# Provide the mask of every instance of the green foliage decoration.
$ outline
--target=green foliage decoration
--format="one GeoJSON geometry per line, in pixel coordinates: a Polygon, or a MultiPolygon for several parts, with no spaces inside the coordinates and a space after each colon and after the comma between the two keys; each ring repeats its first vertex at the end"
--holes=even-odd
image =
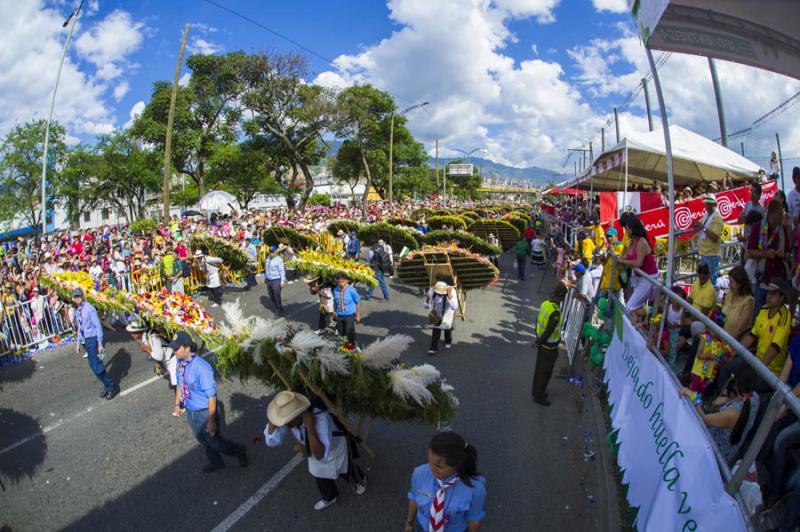
{"type": "Polygon", "coordinates": [[[156,230],[158,226],[156,220],[148,218],[137,220],[130,224],[129,228],[132,232],[137,233],[148,233],[156,230]]]}
{"type": "Polygon", "coordinates": [[[455,216],[434,216],[427,219],[428,226],[433,230],[442,229],[445,225],[450,226],[457,230],[466,230],[467,225],[463,218],[455,216]]]}
{"type": "Polygon", "coordinates": [[[273,226],[262,231],[262,241],[268,245],[278,245],[282,243],[289,245],[297,251],[304,249],[313,249],[318,247],[318,243],[311,237],[292,228],[284,226],[273,226]]]}
{"type": "Polygon", "coordinates": [[[379,222],[363,226],[359,229],[358,236],[362,242],[362,246],[367,245],[380,239],[382,239],[390,245],[395,252],[399,252],[404,247],[414,250],[419,248],[422,237],[421,233],[407,228],[395,226],[385,222],[379,222]]]}
{"type": "Polygon", "coordinates": [[[436,230],[428,233],[423,236],[423,244],[430,245],[451,242],[456,242],[460,247],[481,255],[494,256],[499,256],[502,252],[499,246],[492,245],[479,237],[463,231],[436,230]]]}

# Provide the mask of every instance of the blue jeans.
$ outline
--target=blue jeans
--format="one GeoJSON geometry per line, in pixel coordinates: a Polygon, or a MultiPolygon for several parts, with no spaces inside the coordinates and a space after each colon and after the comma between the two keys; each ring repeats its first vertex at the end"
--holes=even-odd
{"type": "Polygon", "coordinates": [[[84,346],[88,355],[88,363],[90,368],[97,378],[103,385],[107,394],[114,390],[116,386],[111,377],[107,375],[103,362],[98,358],[98,346],[97,337],[88,337],[84,339],[84,346]]]}
{"type": "Polygon", "coordinates": [[[525,277],[525,273],[526,255],[516,255],[516,261],[518,268],[518,278],[523,281],[525,277]]]}
{"type": "Polygon", "coordinates": [[[800,523],[800,518],[797,517],[800,512],[800,467],[796,467],[792,472],[789,477],[787,484],[787,490],[790,494],[786,501],[786,515],[779,529],[780,532],[789,531],[795,531],[800,523]]]}
{"type": "MultiPolygon", "coordinates": [[[[777,435],[773,443],[769,466],[769,474],[767,486],[768,495],[774,496],[778,496],[782,494],[784,469],[789,451],[800,447],[800,422],[796,421],[782,430],[777,435]]],[[[800,485],[796,488],[800,489],[800,485]]]]}
{"type": "Polygon", "coordinates": [[[710,272],[710,280],[715,283],[718,275],[718,271],[720,266],[720,256],[717,255],[713,256],[700,256],[700,263],[704,263],[708,265],[710,272]]]}
{"type": "Polygon", "coordinates": [[[198,410],[192,410],[186,409],[186,419],[191,431],[200,444],[205,447],[207,457],[210,464],[217,467],[222,467],[224,464],[220,453],[232,456],[239,456],[246,451],[244,446],[226,439],[221,436],[218,416],[214,416],[217,421],[217,430],[213,436],[207,432],[208,414],[208,409],[198,410]]]}
{"type": "MultiPolygon", "coordinates": [[[[385,280],[383,272],[379,270],[375,271],[375,275],[380,287],[383,294],[384,300],[388,301],[390,299],[389,294],[388,287],[385,280]]],[[[372,298],[374,291],[374,287],[370,286],[367,291],[365,297],[368,300],[372,298]]]]}

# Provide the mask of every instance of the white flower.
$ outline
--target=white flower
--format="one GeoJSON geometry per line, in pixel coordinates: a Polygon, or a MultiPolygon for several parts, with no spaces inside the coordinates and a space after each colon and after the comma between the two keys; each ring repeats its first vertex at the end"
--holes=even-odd
{"type": "Polygon", "coordinates": [[[290,344],[291,348],[298,352],[311,353],[314,349],[326,347],[331,347],[331,344],[312,331],[308,330],[304,330],[297,333],[292,339],[290,344]]]}
{"type": "Polygon", "coordinates": [[[408,369],[395,368],[387,373],[389,377],[393,393],[403,399],[412,399],[420,405],[425,406],[433,403],[433,397],[430,391],[426,387],[424,383],[408,369]]]}
{"type": "Polygon", "coordinates": [[[395,359],[399,358],[400,354],[405,351],[414,340],[411,336],[402,334],[395,334],[374,342],[365,348],[362,352],[362,359],[364,364],[368,367],[375,370],[386,369],[390,367],[395,359]]]}
{"type": "Polygon", "coordinates": [[[347,358],[344,353],[337,350],[331,350],[325,349],[317,352],[317,358],[320,363],[320,372],[323,379],[325,379],[327,372],[337,373],[335,374],[345,375],[349,373],[347,365],[347,358]]]}
{"type": "Polygon", "coordinates": [[[422,365],[413,367],[410,370],[414,376],[420,380],[425,386],[437,381],[440,377],[440,372],[433,366],[429,364],[424,364],[422,365]]]}
{"type": "Polygon", "coordinates": [[[447,383],[445,379],[441,379],[440,386],[441,390],[450,396],[453,403],[456,408],[460,405],[460,402],[454,393],[455,388],[451,385],[447,383]]]}
{"type": "Polygon", "coordinates": [[[257,347],[253,350],[253,359],[254,363],[258,366],[263,366],[264,362],[262,351],[259,346],[255,346],[257,347]]]}
{"type": "Polygon", "coordinates": [[[287,327],[286,319],[280,318],[280,319],[269,322],[266,323],[264,330],[260,331],[260,335],[264,338],[277,338],[285,336],[287,327]]]}

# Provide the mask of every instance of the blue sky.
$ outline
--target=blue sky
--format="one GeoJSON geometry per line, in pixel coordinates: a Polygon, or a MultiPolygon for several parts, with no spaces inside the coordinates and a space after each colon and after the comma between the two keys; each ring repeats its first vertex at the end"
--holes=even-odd
{"type": "MultiPolygon", "coordinates": [[[[623,103],[647,70],[645,56],[626,11],[626,0],[316,0],[273,1],[215,0],[333,60],[332,64],[309,54],[309,80],[336,88],[367,81],[396,95],[400,107],[427,100],[429,107],[409,114],[409,127],[431,152],[438,137],[443,155],[455,155],[453,148],[485,147],[484,156],[507,165],[563,168],[568,148],[600,143],[599,129],[608,123],[613,106],[623,103]]],[[[95,135],[125,126],[148,99],[153,81],[172,78],[183,24],[190,23],[189,52],[222,53],[238,50],[302,51],[292,44],[203,0],[87,0],[59,89],[56,117],[67,125],[70,142],[91,140],[95,135]]],[[[15,123],[44,116],[65,33],[60,24],[77,0],[0,0],[6,16],[0,24],[5,46],[0,59],[0,127],[3,134],[15,123]]],[[[705,59],[673,54],[662,69],[671,120],[712,138],[718,134],[711,86],[705,59]]],[[[798,81],[724,62],[719,66],[730,131],[741,129],[800,89],[798,81]]],[[[785,153],[800,153],[799,105],[744,139],[747,151],[757,158],[769,155],[777,131],[783,136],[785,153]]],[[[647,129],[641,93],[621,114],[622,132],[647,129]]]]}

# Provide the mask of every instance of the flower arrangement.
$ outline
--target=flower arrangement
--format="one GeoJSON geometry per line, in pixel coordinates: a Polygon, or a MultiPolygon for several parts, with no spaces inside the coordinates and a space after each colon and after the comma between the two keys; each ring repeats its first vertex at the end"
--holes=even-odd
{"type": "Polygon", "coordinates": [[[263,231],[262,236],[262,240],[265,244],[270,245],[288,244],[296,250],[309,249],[315,249],[317,246],[317,242],[309,236],[289,227],[281,226],[273,226],[263,231]]]}
{"type": "Polygon", "coordinates": [[[475,253],[451,245],[424,246],[422,250],[413,251],[406,255],[396,270],[399,280],[409,285],[426,288],[432,284],[426,265],[437,264],[450,264],[453,273],[457,279],[458,287],[464,290],[469,290],[477,288],[484,288],[496,282],[499,277],[499,270],[487,259],[475,253]]]}
{"type": "Polygon", "coordinates": [[[362,243],[370,243],[382,239],[390,245],[394,250],[398,252],[404,247],[411,249],[418,249],[419,247],[422,235],[418,232],[406,227],[395,226],[385,222],[380,222],[364,226],[358,231],[358,236],[362,241],[362,243]]]}
{"type": "Polygon", "coordinates": [[[198,335],[207,340],[208,335],[218,334],[219,328],[211,315],[206,312],[204,308],[190,297],[180,293],[171,293],[163,291],[138,294],[125,294],[135,313],[153,329],[158,330],[171,339],[178,330],[184,330],[198,335]]]}
{"type": "Polygon", "coordinates": [[[441,229],[446,225],[458,230],[466,230],[467,225],[463,218],[456,216],[446,215],[444,216],[433,216],[427,219],[427,222],[430,228],[434,230],[441,229]]]}
{"type": "Polygon", "coordinates": [[[349,235],[352,231],[356,231],[356,232],[360,229],[361,225],[355,221],[346,219],[342,219],[340,220],[336,220],[330,223],[327,227],[327,231],[332,235],[336,236],[340,230],[349,235]]]}
{"type": "Polygon", "coordinates": [[[208,234],[195,234],[190,241],[191,250],[195,251],[199,249],[205,250],[208,254],[221,258],[232,272],[242,272],[246,273],[255,271],[256,265],[252,262],[244,249],[233,241],[208,234]]]}
{"type": "Polygon", "coordinates": [[[76,288],[81,288],[84,293],[84,298],[99,310],[104,312],[129,311],[133,308],[128,301],[125,294],[93,280],[91,276],[85,271],[78,271],[41,275],[40,280],[41,285],[47,288],[53,288],[61,300],[68,304],[72,303],[73,293],[76,288]]]}
{"type": "Polygon", "coordinates": [[[490,244],[482,239],[469,233],[461,231],[437,230],[423,235],[423,243],[429,245],[434,245],[442,243],[455,242],[461,247],[481,255],[494,256],[500,255],[502,251],[498,246],[490,244]]]}
{"type": "Polygon", "coordinates": [[[360,263],[331,254],[307,249],[299,252],[294,260],[288,262],[288,266],[297,269],[306,275],[317,276],[323,279],[332,280],[340,273],[344,273],[351,282],[361,282],[371,286],[377,286],[378,282],[372,269],[366,263],[360,263]]]}
{"type": "Polygon", "coordinates": [[[510,213],[503,216],[503,219],[515,227],[520,233],[524,232],[527,226],[528,221],[516,215],[516,213],[510,213]]]}
{"type": "Polygon", "coordinates": [[[521,232],[511,223],[505,220],[500,220],[495,219],[491,220],[478,220],[468,226],[468,232],[485,240],[489,239],[487,234],[492,233],[499,238],[504,251],[512,248],[515,242],[520,238],[521,232]]]}
{"type": "Polygon", "coordinates": [[[429,365],[409,367],[399,362],[400,356],[414,340],[406,335],[392,335],[375,342],[362,351],[343,345],[340,338],[321,337],[307,330],[292,330],[281,320],[269,322],[259,317],[244,318],[237,304],[223,304],[227,325],[222,326],[221,333],[211,338],[211,346],[215,349],[218,370],[224,375],[238,373],[241,379],[255,378],[272,386],[300,390],[318,390],[337,404],[345,413],[380,418],[390,421],[414,421],[433,424],[452,419],[458,402],[451,386],[447,385],[436,368],[429,365]]]}

